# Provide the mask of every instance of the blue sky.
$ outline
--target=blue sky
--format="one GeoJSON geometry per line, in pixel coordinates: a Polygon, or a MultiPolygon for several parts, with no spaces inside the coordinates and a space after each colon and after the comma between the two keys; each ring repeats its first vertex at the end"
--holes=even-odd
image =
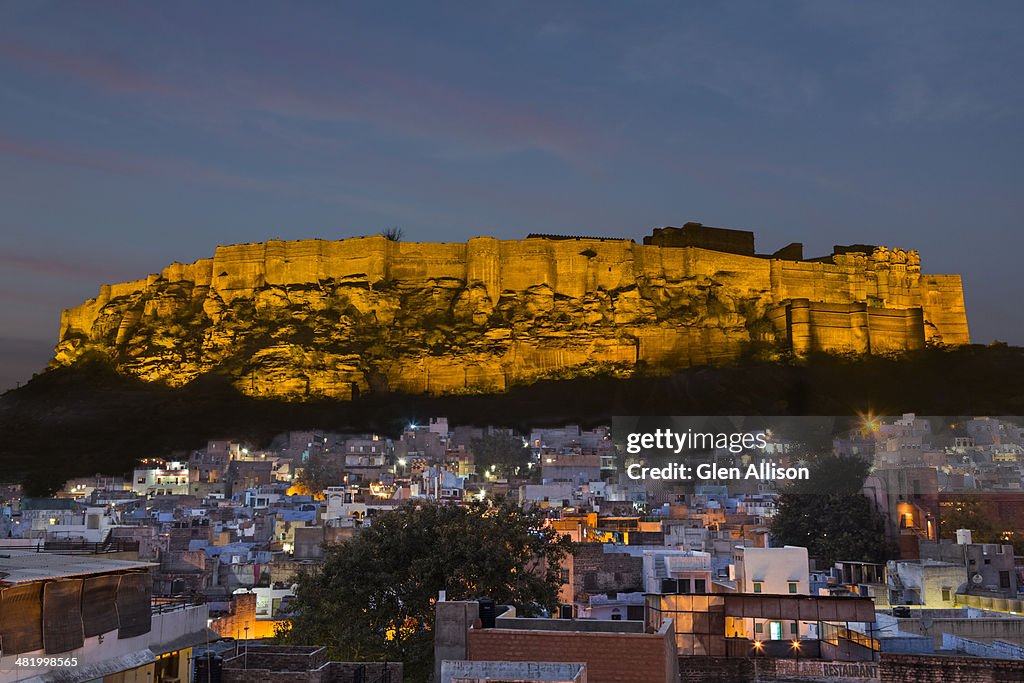
{"type": "Polygon", "coordinates": [[[920,249],[924,271],[963,273],[973,339],[1024,344],[1024,279],[1020,272],[1024,127],[1024,4],[1016,2],[528,3],[492,2],[440,3],[67,3],[21,0],[0,6],[0,389],[26,379],[45,365],[56,339],[60,311],[96,294],[100,284],[142,277],[169,263],[210,256],[216,245],[279,238],[342,238],[400,225],[410,241],[454,241],[485,234],[514,239],[532,231],[640,237],[654,227],[691,221],[755,230],[761,252],[801,240],[808,255],[826,254],[834,243],[876,243],[920,249]]]}

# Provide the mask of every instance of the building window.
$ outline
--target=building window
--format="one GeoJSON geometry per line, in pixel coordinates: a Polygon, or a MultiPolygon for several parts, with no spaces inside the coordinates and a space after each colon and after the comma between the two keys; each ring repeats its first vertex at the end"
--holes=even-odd
{"type": "Polygon", "coordinates": [[[706,580],[702,579],[696,579],[694,582],[694,592],[700,594],[707,593],[707,589],[706,580]]]}
{"type": "Polygon", "coordinates": [[[763,633],[763,623],[755,623],[754,628],[755,633],[763,633]]]}
{"type": "Polygon", "coordinates": [[[790,630],[791,634],[798,634],[798,626],[797,622],[792,622],[790,626],[790,630]]]}
{"type": "Polygon", "coordinates": [[[1010,588],[1010,571],[1000,571],[999,573],[1000,587],[1003,588],[1010,588]]]}
{"type": "Polygon", "coordinates": [[[756,593],[761,593],[762,591],[762,583],[760,582],[754,582],[753,585],[753,592],[756,593]]]}
{"type": "Polygon", "coordinates": [[[942,593],[942,601],[946,602],[950,601],[951,597],[951,588],[942,588],[941,595],[942,593]]]}
{"type": "Polygon", "coordinates": [[[798,585],[796,582],[788,582],[788,592],[791,594],[796,594],[798,585]]]}

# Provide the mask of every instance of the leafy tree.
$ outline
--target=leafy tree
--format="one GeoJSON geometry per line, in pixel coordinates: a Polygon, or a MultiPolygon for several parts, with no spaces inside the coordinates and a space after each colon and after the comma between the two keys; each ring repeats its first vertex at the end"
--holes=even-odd
{"type": "Polygon", "coordinates": [[[520,614],[533,615],[555,607],[560,583],[560,563],[572,545],[543,523],[543,518],[505,503],[495,506],[480,504],[470,506],[410,505],[374,518],[373,524],[339,545],[329,546],[322,566],[299,571],[296,594],[290,605],[291,625],[279,631],[278,637],[286,643],[328,646],[331,655],[344,661],[397,660],[404,661],[407,680],[425,680],[432,670],[434,607],[440,589],[452,600],[465,600],[488,596],[503,604],[514,604],[520,614]]]}
{"type": "Polygon", "coordinates": [[[869,499],[862,494],[862,487],[869,470],[869,463],[861,458],[828,454],[817,457],[807,465],[811,473],[808,480],[796,481],[778,496],[776,513],[771,522],[771,534],[775,543],[806,547],[810,556],[817,558],[828,566],[839,560],[881,563],[895,555],[895,550],[886,539],[885,517],[871,507],[869,499]]]}
{"type": "Polygon", "coordinates": [[[505,433],[495,433],[472,439],[470,445],[474,458],[477,474],[484,477],[485,473],[491,472],[499,477],[507,477],[526,474],[531,457],[530,451],[521,438],[505,433]]]}
{"type": "Polygon", "coordinates": [[[939,525],[939,537],[955,540],[957,529],[970,529],[972,533],[972,540],[976,543],[999,543],[1003,542],[1000,532],[992,518],[987,514],[977,497],[963,496],[951,501],[951,505],[942,507],[939,525]]]}
{"type": "Polygon", "coordinates": [[[328,487],[342,484],[344,475],[343,468],[330,458],[318,453],[310,453],[296,479],[296,483],[307,493],[311,495],[319,495],[328,487]]]}

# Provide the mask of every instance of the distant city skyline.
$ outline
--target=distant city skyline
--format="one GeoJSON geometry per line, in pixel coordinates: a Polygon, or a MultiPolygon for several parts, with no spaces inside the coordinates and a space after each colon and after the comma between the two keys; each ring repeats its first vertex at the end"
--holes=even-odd
{"type": "Polygon", "coordinates": [[[142,278],[170,264],[210,257],[218,244],[315,237],[337,239],[400,226],[408,241],[460,241],[482,234],[512,240],[533,232],[640,238],[652,228],[694,222],[755,231],[761,253],[801,240],[809,257],[828,254],[833,244],[871,243],[919,250],[925,273],[962,273],[973,341],[1024,344],[1020,277],[1024,87],[1017,74],[1024,59],[1024,7],[1011,2],[988,2],[982,11],[958,3],[847,4],[831,2],[727,3],[712,6],[644,5],[644,13],[617,3],[416,5],[377,7],[309,3],[301,9],[271,3],[221,4],[206,7],[112,2],[78,5],[25,2],[0,5],[0,292],[0,392],[43,369],[56,342],[60,312],[96,295],[102,284],[142,278]]]}

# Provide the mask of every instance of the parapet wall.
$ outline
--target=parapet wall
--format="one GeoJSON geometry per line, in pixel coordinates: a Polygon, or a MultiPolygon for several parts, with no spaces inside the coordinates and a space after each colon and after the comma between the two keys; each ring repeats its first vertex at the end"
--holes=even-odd
{"type": "Polygon", "coordinates": [[[617,290],[652,281],[675,281],[705,277],[734,290],[766,294],[774,304],[796,299],[828,303],[866,302],[876,308],[906,309],[920,307],[927,322],[926,339],[939,339],[951,345],[970,342],[959,275],[921,275],[916,253],[893,250],[899,261],[884,248],[875,254],[836,254],[834,263],[760,258],[693,247],[666,247],[596,239],[547,239],[501,240],[481,236],[464,243],[429,243],[395,242],[378,236],[333,241],[321,240],[278,241],[217,247],[214,259],[202,259],[187,265],[175,263],[147,279],[102,287],[99,296],[65,313],[62,329],[88,330],[101,308],[114,299],[142,291],[156,281],[189,282],[198,287],[208,286],[226,301],[263,287],[315,283],[324,280],[421,283],[447,279],[483,285],[493,302],[505,291],[523,291],[546,284],[556,295],[578,298],[599,290],[617,290]]]}

